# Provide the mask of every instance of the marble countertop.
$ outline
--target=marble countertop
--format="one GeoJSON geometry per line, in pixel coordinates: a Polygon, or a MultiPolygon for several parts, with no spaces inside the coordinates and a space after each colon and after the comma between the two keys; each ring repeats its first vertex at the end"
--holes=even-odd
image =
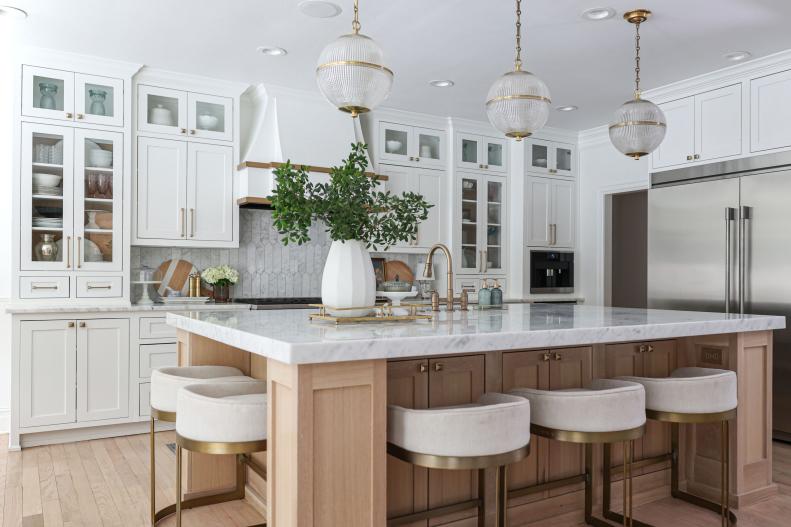
{"type": "Polygon", "coordinates": [[[170,325],[234,347],[289,364],[301,364],[433,356],[463,353],[568,346],[777,329],[785,328],[785,317],[621,308],[568,304],[509,304],[505,310],[438,312],[432,321],[393,323],[366,323],[343,326],[308,321],[308,310],[272,310],[260,311],[168,313],[167,320],[170,325]]]}
{"type": "Polygon", "coordinates": [[[121,304],[91,304],[75,303],[70,305],[66,304],[57,304],[20,303],[7,305],[5,311],[10,314],[44,314],[67,313],[97,313],[152,312],[188,311],[192,312],[207,311],[240,311],[249,310],[251,306],[247,304],[230,303],[226,304],[207,303],[203,304],[155,304],[151,305],[121,304]]]}

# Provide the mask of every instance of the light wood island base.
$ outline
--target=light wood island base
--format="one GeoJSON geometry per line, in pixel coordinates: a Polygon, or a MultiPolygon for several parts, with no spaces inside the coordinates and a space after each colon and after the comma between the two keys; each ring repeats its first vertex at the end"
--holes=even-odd
{"type": "MultiPolygon", "coordinates": [[[[236,366],[255,377],[268,380],[269,404],[268,484],[250,479],[253,505],[267,500],[270,527],[384,526],[387,518],[474,498],[477,487],[475,476],[462,471],[441,473],[414,468],[386,456],[386,404],[390,402],[418,408],[472,402],[485,391],[506,391],[517,386],[557,389],[584,386],[591,378],[625,375],[665,376],[679,366],[701,366],[736,370],[739,381],[739,411],[731,429],[731,504],[736,510],[778,492],[772,480],[771,405],[772,331],[766,331],[564,348],[473,353],[444,357],[291,365],[268,359],[180,330],[179,364],[224,364],[236,366]],[[553,360],[542,359],[548,351],[553,360]]],[[[682,489],[716,500],[720,489],[719,426],[685,425],[681,432],[682,489]]],[[[578,483],[527,497],[513,497],[508,508],[510,526],[538,524],[553,517],[552,526],[580,525],[583,509],[582,485],[578,483]]],[[[580,446],[558,444],[534,436],[531,456],[510,469],[509,488],[543,483],[583,472],[580,446]]],[[[636,444],[635,505],[669,496],[670,484],[669,463],[640,467],[639,460],[670,452],[669,426],[650,422],[646,436],[636,444]]],[[[219,463],[193,455],[187,462],[187,492],[202,493],[231,486],[233,472],[227,459],[219,463]]],[[[477,526],[474,509],[451,517],[411,525],[477,526]]],[[[595,503],[601,505],[601,449],[595,448],[595,503]]],[[[616,510],[620,500],[620,475],[616,472],[612,500],[616,510]]],[[[487,475],[487,494],[493,495],[494,475],[487,475]]],[[[612,464],[622,463],[616,448],[612,464]]],[[[485,524],[493,526],[493,516],[485,524]]]]}

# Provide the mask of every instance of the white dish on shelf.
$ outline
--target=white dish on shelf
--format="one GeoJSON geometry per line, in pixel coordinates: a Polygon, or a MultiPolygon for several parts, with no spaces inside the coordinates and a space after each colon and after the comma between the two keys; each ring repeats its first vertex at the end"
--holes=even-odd
{"type": "Polygon", "coordinates": [[[37,186],[57,188],[60,185],[63,178],[63,175],[44,173],[34,172],[32,175],[32,180],[33,184],[37,186]]]}
{"type": "Polygon", "coordinates": [[[387,150],[390,152],[395,152],[401,149],[402,145],[402,142],[397,140],[387,140],[386,143],[387,150]]]}
{"type": "Polygon", "coordinates": [[[83,258],[85,262],[100,262],[104,261],[104,257],[98,245],[91,240],[87,238],[83,238],[84,242],[84,256],[83,258]]]}
{"type": "Polygon", "coordinates": [[[88,158],[90,166],[94,167],[103,168],[108,168],[112,166],[113,156],[113,152],[111,151],[99,149],[95,149],[88,152],[88,158]]]}
{"type": "Polygon", "coordinates": [[[215,128],[219,122],[219,118],[217,116],[209,114],[202,114],[197,116],[197,123],[200,129],[207,130],[215,130],[215,128]]]}

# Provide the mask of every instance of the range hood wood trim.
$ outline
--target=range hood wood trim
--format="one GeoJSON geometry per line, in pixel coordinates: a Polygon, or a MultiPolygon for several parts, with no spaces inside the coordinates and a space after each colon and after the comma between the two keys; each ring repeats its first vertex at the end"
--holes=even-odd
{"type": "Polygon", "coordinates": [[[254,205],[271,206],[271,200],[266,198],[254,197],[243,197],[237,199],[237,204],[240,206],[250,205],[254,205]]]}
{"type": "MultiPolygon", "coordinates": [[[[242,170],[246,168],[250,168],[267,169],[278,168],[285,165],[285,163],[279,162],[264,162],[246,161],[241,163],[237,166],[237,170],[242,170]]],[[[307,169],[311,172],[323,173],[330,174],[331,169],[327,167],[293,164],[296,169],[303,167],[307,169]]],[[[378,175],[378,179],[381,181],[385,181],[389,180],[389,177],[384,175],[378,175]]],[[[366,177],[373,177],[377,175],[373,172],[365,172],[366,177]]]]}

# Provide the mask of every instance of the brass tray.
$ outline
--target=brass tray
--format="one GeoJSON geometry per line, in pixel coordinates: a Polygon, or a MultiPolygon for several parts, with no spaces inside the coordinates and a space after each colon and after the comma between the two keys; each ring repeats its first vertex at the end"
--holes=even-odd
{"type": "Polygon", "coordinates": [[[393,305],[389,304],[380,304],[373,306],[367,306],[347,308],[337,308],[323,304],[311,304],[308,306],[319,308],[319,313],[310,313],[308,319],[333,323],[337,325],[357,323],[399,322],[423,320],[430,320],[434,317],[430,314],[419,314],[418,310],[422,308],[425,309],[427,305],[419,304],[402,304],[395,308],[406,308],[410,313],[406,315],[397,315],[393,314],[393,305]],[[327,313],[327,309],[338,311],[351,311],[363,309],[369,309],[374,311],[372,315],[352,317],[338,317],[327,313]]]}

